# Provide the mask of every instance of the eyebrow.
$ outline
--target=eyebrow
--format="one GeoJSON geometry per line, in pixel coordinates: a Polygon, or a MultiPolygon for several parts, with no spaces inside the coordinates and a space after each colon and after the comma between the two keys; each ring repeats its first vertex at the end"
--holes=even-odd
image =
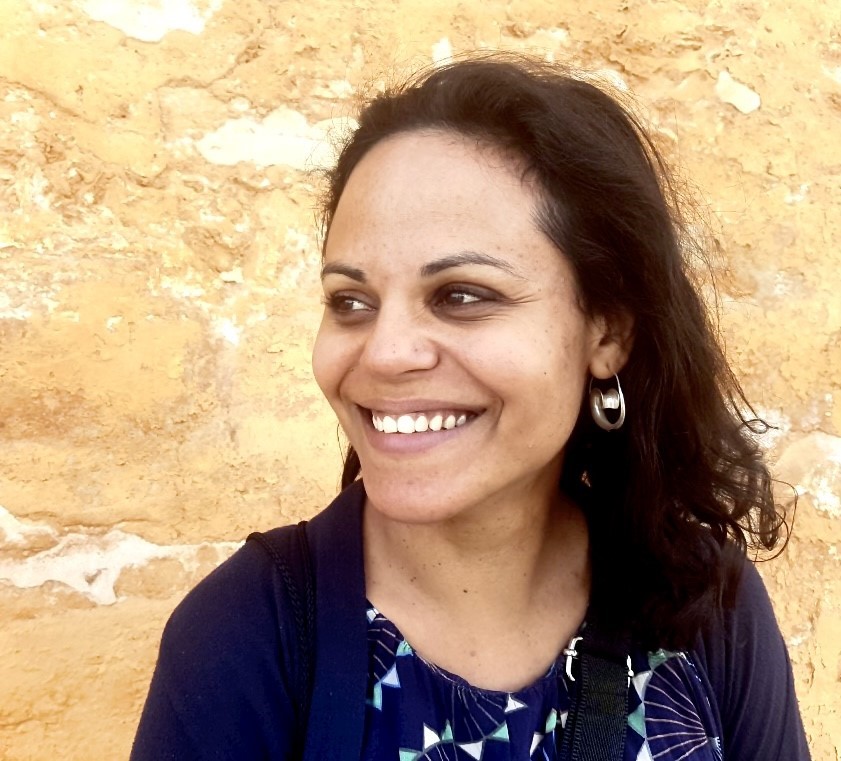
{"type": "MultiPolygon", "coordinates": [[[[430,277],[443,271],[452,268],[469,265],[477,265],[488,266],[500,269],[518,278],[522,277],[508,262],[482,253],[466,251],[443,257],[424,264],[419,271],[422,277],[430,277]]],[[[367,283],[366,274],[362,270],[340,262],[333,262],[323,265],[320,278],[324,279],[327,275],[334,274],[342,275],[361,283],[367,283]]]]}
{"type": "Polygon", "coordinates": [[[482,253],[466,251],[437,259],[422,266],[420,271],[422,276],[429,277],[447,269],[468,265],[477,265],[488,266],[500,269],[516,277],[521,277],[508,262],[482,253]]]}
{"type": "Polygon", "coordinates": [[[357,268],[338,262],[326,263],[321,270],[321,279],[323,280],[327,275],[334,274],[342,275],[361,283],[366,283],[367,279],[364,272],[357,268]]]}

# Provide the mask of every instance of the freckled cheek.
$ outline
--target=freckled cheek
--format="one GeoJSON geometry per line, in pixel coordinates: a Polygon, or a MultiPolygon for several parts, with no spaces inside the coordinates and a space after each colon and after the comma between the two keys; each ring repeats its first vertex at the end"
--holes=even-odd
{"type": "Polygon", "coordinates": [[[525,351],[511,351],[500,357],[496,363],[488,366],[482,374],[508,405],[521,405],[530,412],[536,400],[540,400],[540,406],[550,418],[560,415],[565,418],[576,414],[582,402],[587,373],[586,363],[578,353],[565,351],[557,346],[536,342],[525,351]]]}
{"type": "Polygon", "coordinates": [[[468,363],[485,377],[500,379],[504,378],[508,382],[514,384],[533,382],[539,384],[552,378],[558,379],[562,376],[573,376],[575,372],[573,365],[581,364],[580,355],[569,347],[559,343],[558,339],[552,340],[547,336],[540,334],[529,335],[523,332],[509,338],[503,337],[483,345],[473,345],[469,353],[463,355],[468,363]]]}

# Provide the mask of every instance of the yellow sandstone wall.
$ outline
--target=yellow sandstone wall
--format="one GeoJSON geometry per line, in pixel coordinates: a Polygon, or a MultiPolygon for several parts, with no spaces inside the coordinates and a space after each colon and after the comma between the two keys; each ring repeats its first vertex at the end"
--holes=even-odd
{"type": "Polygon", "coordinates": [[[319,316],[314,208],[318,166],[329,160],[331,140],[354,111],[353,96],[397,66],[404,71],[449,53],[486,46],[536,51],[602,71],[640,96],[666,150],[702,190],[715,239],[724,337],[751,399],[777,428],[765,440],[778,472],[801,492],[794,536],[783,559],[762,567],[791,650],[804,717],[816,760],[841,759],[841,297],[841,130],[841,4],[814,0],[623,1],[371,0],[0,0],[0,697],[0,759],[119,759],[126,758],[166,617],[188,588],[231,552],[249,531],[308,516],[337,489],[339,452],[335,426],[309,375],[309,350],[319,316]]]}

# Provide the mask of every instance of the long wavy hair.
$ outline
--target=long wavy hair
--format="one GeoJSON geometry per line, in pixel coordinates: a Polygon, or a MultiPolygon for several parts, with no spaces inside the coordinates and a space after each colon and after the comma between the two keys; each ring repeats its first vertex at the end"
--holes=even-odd
{"type": "MultiPolygon", "coordinates": [[[[770,476],[754,437],[766,426],[755,416],[727,362],[702,299],[693,284],[689,255],[698,251],[678,213],[677,192],[659,152],[635,115],[601,87],[556,65],[521,56],[486,53],[430,70],[373,98],[361,111],[358,127],[346,142],[331,173],[323,208],[324,240],[351,172],[374,145],[394,134],[427,129],[451,131],[516,155],[541,192],[535,222],[574,267],[582,311],[614,322],[630,315],[633,320],[634,345],[620,377],[627,402],[626,424],[618,431],[606,432],[594,426],[585,401],[566,450],[560,487],[583,507],[590,524],[594,598],[605,616],[625,623],[641,643],[653,647],[689,647],[703,628],[733,602],[747,547],[772,549],[779,541],[783,517],[773,501],[770,476]]],[[[344,461],[343,488],[360,475],[360,460],[351,446],[344,461]]]]}

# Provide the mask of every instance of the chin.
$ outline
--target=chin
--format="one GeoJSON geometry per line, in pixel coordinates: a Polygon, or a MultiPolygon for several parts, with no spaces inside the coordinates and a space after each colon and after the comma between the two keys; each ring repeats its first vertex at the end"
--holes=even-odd
{"type": "Polygon", "coordinates": [[[422,484],[403,481],[396,483],[390,479],[384,479],[373,476],[365,477],[364,472],[362,478],[370,507],[386,519],[402,523],[415,524],[431,524],[449,520],[465,512],[469,508],[464,501],[457,498],[452,489],[443,489],[440,484],[422,484]]]}

